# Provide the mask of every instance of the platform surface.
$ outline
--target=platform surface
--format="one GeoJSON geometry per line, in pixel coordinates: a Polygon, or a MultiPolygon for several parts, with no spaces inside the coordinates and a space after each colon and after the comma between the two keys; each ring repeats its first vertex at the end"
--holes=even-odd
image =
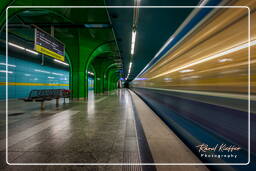
{"type": "MultiPolygon", "coordinates": [[[[98,164],[139,163],[143,162],[141,156],[146,155],[141,153],[140,147],[138,140],[137,124],[139,119],[144,131],[147,142],[149,146],[150,154],[155,163],[195,162],[196,163],[201,163],[194,155],[182,142],[153,112],[139,97],[129,90],[123,89],[99,96],[94,96],[92,92],[87,101],[75,101],[62,104],[56,109],[54,101],[48,102],[44,111],[40,110],[39,103],[25,103],[21,101],[9,101],[8,130],[8,162],[12,164],[58,164],[62,163],[69,164],[98,164]]],[[[83,169],[92,170],[145,170],[145,167],[139,166],[124,166],[120,165],[114,166],[109,165],[95,166],[8,166],[5,162],[5,114],[3,108],[1,108],[1,120],[0,129],[1,137],[0,141],[1,169],[6,170],[64,170],[85,170],[83,169]]],[[[149,170],[207,170],[206,166],[152,166],[149,170]]],[[[2,107],[5,104],[1,102],[2,107]]]]}

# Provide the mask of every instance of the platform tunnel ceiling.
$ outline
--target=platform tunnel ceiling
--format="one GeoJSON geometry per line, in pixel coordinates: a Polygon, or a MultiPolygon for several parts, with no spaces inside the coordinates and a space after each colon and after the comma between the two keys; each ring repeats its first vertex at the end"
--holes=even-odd
{"type": "MultiPolygon", "coordinates": [[[[112,28],[110,24],[106,9],[103,8],[99,9],[57,9],[11,9],[8,10],[10,16],[8,24],[9,40],[15,40],[9,37],[13,37],[24,46],[27,48],[33,49],[34,31],[33,25],[36,25],[49,33],[52,26],[54,27],[54,36],[65,44],[67,57],[71,58],[65,61],[71,63],[71,72],[76,73],[76,71],[79,78],[73,78],[71,81],[72,86],[76,85],[73,90],[77,89],[81,84],[86,84],[87,74],[79,75],[80,72],[85,72],[89,71],[89,66],[95,58],[102,57],[114,63],[121,62],[119,53],[112,28]],[[80,80],[84,78],[84,82],[80,80]]],[[[87,86],[80,88],[79,92],[73,92],[78,99],[81,93],[81,97],[86,97],[87,86]]],[[[5,40],[5,34],[1,33],[1,39],[5,40]]],[[[119,71],[121,70],[121,64],[118,70],[119,71]]],[[[1,46],[5,45],[2,41],[1,46]]]]}
{"type": "MultiPolygon", "coordinates": [[[[27,25],[34,24],[50,32],[51,25],[53,25],[55,29],[55,36],[64,42],[68,42],[65,47],[69,47],[70,41],[78,40],[82,42],[83,37],[91,37],[82,45],[87,52],[99,51],[104,52],[100,48],[94,49],[99,45],[109,41],[117,41],[117,45],[110,56],[116,56],[117,59],[121,59],[123,70],[119,71],[125,73],[121,76],[126,77],[128,72],[129,62],[133,63],[130,76],[128,80],[133,80],[155,55],[167,40],[176,30],[191,12],[193,9],[139,9],[139,15],[136,27],[137,35],[136,39],[135,52],[132,58],[130,53],[131,45],[132,25],[134,12],[134,8],[123,9],[119,8],[99,9],[87,8],[89,9],[72,9],[68,8],[62,9],[56,9],[9,9],[9,14],[13,10],[15,15],[10,22],[10,32],[29,41],[33,41],[33,37],[31,37],[33,29],[23,28],[22,23],[27,25]],[[101,24],[103,28],[93,28],[93,24],[101,24]],[[85,24],[91,25],[92,28],[86,28],[85,24]]],[[[162,5],[177,6],[181,5],[194,6],[199,4],[199,0],[185,1],[168,1],[162,0],[155,2],[152,0],[144,0],[139,2],[141,6],[154,5],[162,5]]],[[[72,5],[81,5],[85,6],[90,5],[106,5],[110,6],[119,5],[134,5],[134,0],[129,0],[124,2],[108,0],[98,0],[93,2],[85,1],[79,1],[72,5]]],[[[60,2],[40,1],[24,1],[16,0],[11,3],[5,2],[5,5],[59,5],[71,5],[69,2],[64,0],[60,2]]],[[[66,51],[69,53],[70,58],[72,58],[72,48],[66,51]]],[[[1,16],[1,22],[3,23],[4,12],[2,9],[1,16]]],[[[81,65],[81,61],[79,63],[71,65],[81,65]]],[[[90,55],[93,53],[89,53],[85,55],[90,55]]],[[[103,56],[99,52],[98,55],[103,56]]]]}

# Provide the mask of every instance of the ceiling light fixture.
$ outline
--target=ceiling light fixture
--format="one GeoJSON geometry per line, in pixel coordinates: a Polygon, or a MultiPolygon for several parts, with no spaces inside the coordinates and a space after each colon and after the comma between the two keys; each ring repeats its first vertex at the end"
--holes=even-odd
{"type": "Polygon", "coordinates": [[[9,42],[8,44],[12,46],[20,49],[25,50],[25,48],[16,44],[9,42]]]}
{"type": "Polygon", "coordinates": [[[132,62],[130,62],[128,72],[126,79],[127,80],[130,74],[131,69],[132,65],[132,62]]]}
{"type": "Polygon", "coordinates": [[[34,50],[26,49],[25,50],[25,51],[33,54],[38,55],[38,52],[32,51],[34,50]]]}
{"type": "Polygon", "coordinates": [[[131,55],[135,54],[134,53],[135,44],[136,36],[136,31],[132,31],[132,35],[131,48],[131,55]]]}
{"type": "Polygon", "coordinates": [[[69,64],[56,59],[54,59],[55,62],[68,66],[69,66],[69,64]]]}
{"type": "Polygon", "coordinates": [[[37,55],[38,55],[38,52],[36,52],[32,50],[28,49],[16,44],[9,42],[8,43],[9,45],[15,47],[19,49],[24,50],[27,52],[37,55]]]}

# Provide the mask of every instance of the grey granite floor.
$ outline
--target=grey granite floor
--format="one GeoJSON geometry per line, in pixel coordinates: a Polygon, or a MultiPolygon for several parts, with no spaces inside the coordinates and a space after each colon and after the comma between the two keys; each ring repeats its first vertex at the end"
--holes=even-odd
{"type": "MultiPolygon", "coordinates": [[[[54,106],[54,102],[48,102],[45,111],[39,111],[39,103],[25,103],[18,101],[9,101],[8,134],[9,134],[8,143],[8,162],[12,164],[31,164],[49,163],[53,164],[67,163],[71,164],[96,163],[139,163],[140,159],[135,128],[134,114],[131,105],[131,99],[128,91],[124,90],[118,90],[107,95],[95,96],[91,93],[87,102],[83,101],[68,103],[57,108],[54,106]]],[[[90,170],[126,170],[125,167],[119,166],[8,166],[5,163],[5,125],[2,121],[0,124],[1,131],[0,148],[1,168],[5,170],[90,170]]],[[[1,114],[1,122],[3,119],[4,114],[1,114]]],[[[140,166],[135,169],[140,171],[140,166]]],[[[2,113],[5,109],[1,108],[2,113]]]]}
{"type": "MultiPolygon", "coordinates": [[[[177,150],[172,151],[173,148],[169,148],[170,143],[178,142],[179,149],[186,149],[184,144],[164,125],[162,121],[155,119],[154,113],[141,101],[126,89],[122,89],[102,95],[95,96],[91,91],[87,101],[67,101],[66,105],[61,102],[57,109],[54,101],[47,102],[45,111],[40,111],[40,103],[26,103],[21,101],[13,100],[9,100],[8,111],[8,161],[10,165],[6,164],[5,141],[6,126],[5,123],[5,102],[0,102],[0,170],[9,171],[78,171],[82,170],[95,171],[148,171],[197,170],[208,170],[204,167],[178,166],[168,166],[146,167],[135,165],[129,165],[131,163],[141,163],[145,152],[144,144],[141,144],[142,136],[138,135],[137,125],[139,119],[142,126],[153,158],[153,162],[177,162],[176,159],[184,159],[177,150]],[[117,164],[115,165],[98,165],[99,163],[104,164],[117,164]],[[127,165],[120,165],[117,163],[126,163],[127,165]],[[144,154],[140,149],[144,149],[144,154]]],[[[190,151],[183,154],[189,154],[191,160],[199,162],[190,151]]]]}

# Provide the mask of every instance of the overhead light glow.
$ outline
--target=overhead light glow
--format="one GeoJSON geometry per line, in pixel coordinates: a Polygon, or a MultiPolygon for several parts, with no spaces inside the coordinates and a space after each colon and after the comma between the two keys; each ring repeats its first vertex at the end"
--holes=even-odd
{"type": "Polygon", "coordinates": [[[20,49],[25,50],[25,48],[16,44],[9,42],[8,44],[12,46],[20,49]]]}
{"type": "Polygon", "coordinates": [[[64,65],[69,66],[69,64],[58,60],[56,59],[54,59],[55,62],[60,63],[64,65]]]}
{"type": "Polygon", "coordinates": [[[132,62],[130,62],[128,72],[126,79],[127,80],[130,74],[131,69],[132,65],[132,62]]]}
{"type": "Polygon", "coordinates": [[[93,75],[95,74],[92,72],[88,72],[88,74],[93,75]]]}
{"type": "Polygon", "coordinates": [[[132,36],[131,49],[131,55],[135,54],[134,53],[135,42],[136,36],[136,31],[132,31],[132,36]]]}
{"type": "MultiPolygon", "coordinates": [[[[159,74],[151,78],[152,79],[168,74],[184,69],[201,63],[206,62],[210,60],[215,59],[219,57],[221,57],[228,54],[233,53],[242,49],[248,48],[249,47],[249,43],[245,43],[241,45],[235,47],[219,53],[202,59],[188,64],[175,69],[170,70],[166,72],[159,74]]],[[[256,40],[250,42],[250,46],[252,46],[256,45],[256,40]]]]}
{"type": "Polygon", "coordinates": [[[32,51],[34,50],[26,49],[24,50],[26,51],[33,54],[38,55],[38,52],[32,51]]]}
{"type": "Polygon", "coordinates": [[[50,79],[54,79],[54,77],[47,77],[50,79]]]}
{"type": "Polygon", "coordinates": [[[15,47],[19,49],[24,50],[27,52],[37,55],[38,55],[38,52],[36,52],[32,50],[28,49],[16,44],[9,42],[8,43],[9,45],[15,47]]]}

